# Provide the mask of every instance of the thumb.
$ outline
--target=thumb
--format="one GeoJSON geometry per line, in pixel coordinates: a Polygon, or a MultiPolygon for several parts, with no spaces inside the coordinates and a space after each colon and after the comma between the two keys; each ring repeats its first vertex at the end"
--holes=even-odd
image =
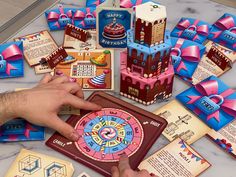
{"type": "Polygon", "coordinates": [[[51,119],[50,123],[47,125],[51,128],[55,130],[68,139],[72,141],[78,141],[78,140],[80,137],[79,133],[70,125],[62,120],[57,116],[55,116],[55,117],[51,119]]]}

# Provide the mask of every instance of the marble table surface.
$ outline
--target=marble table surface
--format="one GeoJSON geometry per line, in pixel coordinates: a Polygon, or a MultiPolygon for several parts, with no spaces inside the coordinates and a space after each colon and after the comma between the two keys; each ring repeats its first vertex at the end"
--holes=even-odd
{"type": "MultiPolygon", "coordinates": [[[[191,17],[201,19],[207,22],[212,23],[226,12],[235,14],[236,10],[233,8],[228,7],[206,0],[159,0],[160,3],[167,6],[168,16],[168,23],[167,28],[171,30],[181,17],[191,17]]],[[[4,175],[19,152],[21,148],[25,148],[57,157],[63,159],[71,161],[75,168],[74,176],[78,176],[81,172],[85,171],[93,177],[102,177],[99,174],[83,165],[76,162],[53,150],[45,146],[45,142],[28,142],[6,143],[0,145],[0,177],[5,176],[4,175]]],[[[206,138],[204,137],[192,145],[201,154],[212,164],[211,168],[201,175],[203,177],[235,177],[236,160],[221,150],[206,138]]],[[[10,91],[16,88],[29,88],[35,86],[42,76],[43,75],[35,75],[33,70],[25,62],[25,77],[21,78],[0,80],[0,92],[10,91]]],[[[147,107],[127,99],[119,96],[119,50],[117,50],[115,60],[115,92],[110,93],[131,103],[147,110],[152,111],[165,104],[168,100],[164,102],[155,104],[147,107]]],[[[44,14],[41,15],[22,29],[14,36],[12,38],[47,29],[47,26],[44,14]]],[[[236,88],[236,81],[234,77],[236,75],[236,71],[235,67],[220,78],[233,88],[236,88]]],[[[177,78],[175,78],[173,97],[169,100],[173,100],[175,96],[182,91],[189,87],[184,82],[177,78]]],[[[147,156],[153,153],[168,143],[168,140],[161,136],[156,142],[149,152],[147,156]]],[[[55,32],[50,32],[60,46],[63,39],[63,31],[59,31],[55,32]]],[[[80,1],[72,0],[64,0],[63,3],[69,6],[73,5],[82,6],[85,4],[84,0],[80,1]]],[[[46,140],[52,135],[53,131],[46,128],[46,140]]],[[[90,95],[92,93],[87,91],[86,96],[90,95]]]]}

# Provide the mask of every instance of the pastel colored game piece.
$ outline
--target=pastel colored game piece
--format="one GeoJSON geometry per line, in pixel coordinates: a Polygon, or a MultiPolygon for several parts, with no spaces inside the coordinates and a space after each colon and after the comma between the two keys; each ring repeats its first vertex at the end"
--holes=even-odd
{"type": "Polygon", "coordinates": [[[61,5],[59,5],[57,9],[47,10],[45,13],[45,14],[49,28],[51,31],[56,30],[64,30],[67,25],[68,24],[72,24],[75,10],[73,10],[70,8],[65,8],[61,5]]]}
{"type": "Polygon", "coordinates": [[[175,73],[183,79],[187,81],[192,81],[192,76],[196,69],[205,51],[205,46],[202,45],[192,41],[183,39],[181,38],[176,38],[172,37],[171,39],[172,45],[171,53],[170,54],[175,71],[175,73]]]}
{"type": "Polygon", "coordinates": [[[23,51],[23,45],[21,41],[17,41],[19,42],[13,42],[2,44],[0,46],[0,79],[7,78],[22,77],[24,76],[24,72],[23,51]]]}
{"type": "Polygon", "coordinates": [[[6,177],[32,177],[30,176],[39,177],[72,177],[74,172],[74,170],[73,166],[70,162],[53,157],[35,152],[30,150],[22,149],[9,169],[5,176],[6,177]]]}
{"type": "Polygon", "coordinates": [[[89,79],[88,82],[89,85],[96,88],[106,88],[105,78],[108,73],[109,75],[109,70],[104,70],[102,74],[93,78],[89,79]]]}
{"type": "Polygon", "coordinates": [[[102,50],[98,49],[90,51],[80,51],[73,49],[66,49],[67,54],[70,56],[56,66],[55,71],[54,73],[61,72],[65,75],[70,77],[77,80],[75,81],[85,90],[113,90],[114,88],[114,51],[111,49],[102,50]],[[103,73],[107,70],[110,72],[105,72],[106,74],[103,73]]]}
{"type": "Polygon", "coordinates": [[[107,177],[111,175],[111,167],[117,164],[121,155],[125,153],[129,156],[130,164],[132,169],[136,169],[138,165],[144,157],[150,148],[159,136],[167,124],[165,120],[153,114],[103,92],[94,92],[87,100],[101,105],[103,108],[99,111],[92,112],[81,110],[81,116],[73,116],[68,119],[67,122],[74,127],[82,136],[77,142],[72,143],[67,139],[57,133],[56,133],[45,143],[50,147],[91,168],[97,171],[107,177]]]}
{"type": "Polygon", "coordinates": [[[204,122],[210,127],[217,131],[231,122],[235,120],[236,114],[236,92],[218,78],[214,76],[211,76],[203,81],[188,89],[176,96],[177,100],[178,100],[186,107],[191,110],[204,122]]]}
{"type": "Polygon", "coordinates": [[[209,34],[212,27],[211,25],[203,21],[197,19],[191,18],[181,18],[180,20],[171,33],[171,36],[174,37],[182,38],[190,40],[196,42],[200,44],[203,44],[207,38],[209,34]]]}
{"type": "Polygon", "coordinates": [[[101,4],[107,0],[87,0],[86,3],[86,7],[95,7],[101,4]]]}
{"type": "Polygon", "coordinates": [[[22,119],[16,119],[9,121],[4,124],[1,126],[0,127],[0,142],[6,142],[23,141],[27,141],[44,140],[45,137],[44,132],[44,128],[39,126],[34,125],[22,119]]]}
{"type": "Polygon", "coordinates": [[[235,15],[226,13],[221,17],[214,23],[209,35],[208,38],[209,39],[221,45],[233,50],[234,51],[236,51],[236,17],[235,15]]]}
{"type": "Polygon", "coordinates": [[[123,48],[127,47],[127,31],[131,28],[132,16],[132,10],[130,9],[126,9],[110,7],[105,7],[101,5],[99,6],[98,6],[96,10],[97,14],[97,47],[100,48],[123,48]]]}
{"type": "Polygon", "coordinates": [[[123,8],[132,8],[138,5],[140,5],[144,3],[151,1],[149,0],[120,0],[120,6],[123,8]]]}
{"type": "Polygon", "coordinates": [[[76,9],[75,12],[73,19],[74,19],[74,24],[75,26],[80,28],[83,29],[96,29],[96,7],[84,7],[82,8],[76,9]]]}

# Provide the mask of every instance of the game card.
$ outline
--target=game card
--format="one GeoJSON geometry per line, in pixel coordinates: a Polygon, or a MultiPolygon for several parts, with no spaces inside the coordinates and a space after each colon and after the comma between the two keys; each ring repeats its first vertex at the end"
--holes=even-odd
{"type": "Polygon", "coordinates": [[[236,120],[224,127],[220,130],[216,132],[216,131],[212,130],[206,135],[213,141],[220,147],[225,151],[230,154],[234,157],[236,158],[236,120]]]}
{"type": "Polygon", "coordinates": [[[114,88],[114,52],[112,49],[100,50],[99,49],[91,51],[82,52],[78,50],[72,49],[65,49],[69,56],[64,60],[65,61],[59,63],[55,68],[55,74],[56,76],[58,72],[64,74],[72,78],[76,79],[76,82],[85,90],[113,90],[114,88]]]}
{"type": "Polygon", "coordinates": [[[24,55],[26,60],[30,66],[38,65],[40,60],[45,57],[52,53],[54,50],[58,48],[57,44],[56,43],[50,34],[46,29],[45,31],[41,31],[36,33],[31,34],[21,37],[14,39],[16,41],[22,41],[23,43],[24,51],[24,55]]]}
{"type": "Polygon", "coordinates": [[[178,138],[172,142],[146,159],[142,161],[138,168],[141,170],[144,169],[158,176],[165,177],[195,177],[199,175],[209,168],[211,164],[180,138],[178,138]]]}
{"type": "Polygon", "coordinates": [[[170,141],[174,141],[173,140],[179,137],[189,144],[193,143],[208,133],[211,129],[200,120],[180,103],[176,100],[173,100],[164,106],[160,108],[153,112],[153,113],[162,117],[166,119],[168,123],[167,128],[163,131],[163,135],[170,141]]]}
{"type": "Polygon", "coordinates": [[[6,177],[33,177],[31,176],[38,177],[72,177],[74,170],[72,163],[56,158],[46,155],[31,151],[30,150],[22,149],[19,154],[14,161],[5,176],[6,177]]]}
{"type": "Polygon", "coordinates": [[[233,64],[236,60],[236,51],[231,50],[225,47],[211,41],[209,41],[206,45],[206,51],[193,75],[192,79],[194,79],[192,81],[194,85],[209,77],[213,75],[218,77],[220,76],[232,68],[233,64]]]}

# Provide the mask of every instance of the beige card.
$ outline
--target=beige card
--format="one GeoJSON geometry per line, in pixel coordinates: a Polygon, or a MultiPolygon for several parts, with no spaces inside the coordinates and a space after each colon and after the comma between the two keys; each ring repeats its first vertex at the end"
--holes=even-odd
{"type": "Polygon", "coordinates": [[[153,112],[153,113],[162,117],[166,119],[168,123],[167,128],[163,131],[163,135],[170,141],[174,141],[173,140],[179,137],[189,144],[193,143],[208,133],[211,129],[187,109],[180,103],[176,100],[173,100],[167,104],[153,112]]]}
{"type": "Polygon", "coordinates": [[[49,156],[35,152],[24,149],[22,149],[9,169],[5,176],[6,177],[72,177],[74,170],[72,163],[59,159],[49,156]]]}
{"type": "Polygon", "coordinates": [[[236,158],[236,120],[234,120],[234,121],[230,123],[217,132],[213,130],[212,130],[208,133],[208,137],[218,145],[224,150],[228,153],[232,155],[232,156],[236,158]]]}
{"type": "Polygon", "coordinates": [[[36,74],[42,74],[54,72],[52,71],[55,69],[51,69],[47,63],[43,64],[40,64],[35,66],[34,69],[36,74]]]}
{"type": "Polygon", "coordinates": [[[233,64],[236,60],[236,52],[229,49],[213,42],[211,41],[210,41],[205,45],[206,47],[206,52],[203,56],[198,66],[193,75],[192,80],[193,78],[193,83],[194,85],[209,77],[213,75],[218,77],[220,76],[232,68],[233,64]],[[215,48],[214,54],[209,58],[209,52],[212,52],[212,48],[213,49],[215,48]]]}
{"type": "MultiPolygon", "coordinates": [[[[62,107],[59,113],[59,115],[80,115],[80,109],[77,109],[72,107],[68,105],[66,105],[62,107]]],[[[29,88],[16,88],[15,91],[19,91],[24,90],[29,88]]]]}
{"type": "Polygon", "coordinates": [[[39,61],[43,58],[47,56],[53,52],[54,50],[58,48],[57,44],[56,43],[50,34],[47,30],[43,30],[45,31],[42,31],[24,36],[14,39],[16,41],[23,41],[24,53],[25,58],[30,66],[33,66],[39,64],[39,61]]]}
{"type": "Polygon", "coordinates": [[[144,169],[158,176],[163,177],[194,177],[198,176],[206,170],[211,166],[211,164],[180,138],[178,138],[172,142],[146,159],[142,161],[138,168],[141,170],[144,169]]]}

